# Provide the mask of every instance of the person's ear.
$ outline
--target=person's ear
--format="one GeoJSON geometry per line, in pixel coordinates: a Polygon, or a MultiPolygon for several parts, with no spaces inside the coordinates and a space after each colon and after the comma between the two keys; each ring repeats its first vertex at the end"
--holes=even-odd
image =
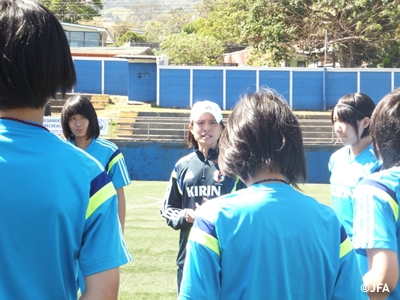
{"type": "Polygon", "coordinates": [[[370,124],[370,118],[368,117],[364,117],[364,118],[361,122],[363,128],[367,128],[370,124]]]}

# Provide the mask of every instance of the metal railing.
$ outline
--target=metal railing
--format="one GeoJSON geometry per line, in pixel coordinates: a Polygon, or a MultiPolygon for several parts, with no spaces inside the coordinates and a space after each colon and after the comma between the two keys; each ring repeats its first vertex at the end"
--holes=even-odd
{"type": "MultiPolygon", "coordinates": [[[[187,122],[177,123],[175,128],[166,128],[167,125],[170,125],[174,123],[152,122],[148,121],[134,122],[130,123],[123,119],[113,118],[109,120],[108,135],[102,135],[103,138],[129,140],[136,141],[134,140],[151,141],[171,141],[182,142],[186,141],[189,124],[187,122]],[[120,125],[125,123],[125,126],[120,125]],[[141,127],[134,127],[139,125],[141,127]]],[[[305,144],[334,144],[336,141],[336,136],[332,127],[329,132],[315,133],[316,134],[315,138],[302,138],[305,144]]],[[[303,131],[303,137],[304,136],[307,131],[303,131]]]]}

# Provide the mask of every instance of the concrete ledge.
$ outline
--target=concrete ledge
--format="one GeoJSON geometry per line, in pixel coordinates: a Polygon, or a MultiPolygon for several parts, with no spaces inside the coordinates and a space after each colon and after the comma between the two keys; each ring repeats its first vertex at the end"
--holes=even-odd
{"type": "MultiPolygon", "coordinates": [[[[126,141],[122,138],[118,139],[112,139],[113,142],[117,144],[124,156],[130,176],[131,180],[160,180],[164,181],[168,180],[175,164],[178,160],[187,154],[191,153],[193,149],[188,149],[184,141],[178,142],[162,141],[158,142],[150,141],[126,141]]],[[[329,183],[330,173],[328,169],[328,164],[330,155],[342,146],[322,145],[304,145],[305,150],[308,178],[308,183],[329,183]]]]}
{"type": "Polygon", "coordinates": [[[94,102],[103,102],[110,103],[110,95],[104,94],[94,94],[90,96],[91,101],[94,102]]]}

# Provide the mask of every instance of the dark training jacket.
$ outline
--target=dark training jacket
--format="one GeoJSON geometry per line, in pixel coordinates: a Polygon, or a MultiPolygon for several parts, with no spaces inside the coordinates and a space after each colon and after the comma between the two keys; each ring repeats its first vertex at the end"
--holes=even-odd
{"type": "Polygon", "coordinates": [[[176,262],[178,266],[183,267],[186,254],[186,246],[192,223],[188,223],[185,218],[187,209],[191,209],[195,210],[195,203],[202,204],[205,197],[209,200],[225,194],[227,194],[246,187],[244,183],[237,178],[230,178],[220,171],[217,163],[218,151],[210,148],[207,159],[197,148],[193,152],[180,159],[176,164],[173,170],[160,212],[161,216],[165,218],[168,226],[180,231],[179,244],[179,249],[176,262]]]}

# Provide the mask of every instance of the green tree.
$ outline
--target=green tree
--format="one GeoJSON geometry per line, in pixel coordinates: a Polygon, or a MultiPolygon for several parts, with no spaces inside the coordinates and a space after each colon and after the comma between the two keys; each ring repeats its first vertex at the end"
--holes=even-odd
{"type": "Polygon", "coordinates": [[[126,33],[132,30],[131,29],[131,28],[135,28],[134,24],[129,22],[124,21],[120,21],[110,28],[110,32],[112,32],[114,39],[117,41],[126,33]]]}
{"type": "Polygon", "coordinates": [[[132,31],[126,31],[122,36],[117,39],[116,46],[120,46],[128,42],[146,42],[146,37],[143,35],[136,33],[132,31]]]}
{"type": "Polygon", "coordinates": [[[100,11],[103,7],[101,0],[93,0],[89,3],[78,0],[39,0],[40,4],[41,3],[51,10],[57,17],[61,22],[76,23],[82,20],[91,20],[96,17],[100,16],[100,11]]]}
{"type": "Polygon", "coordinates": [[[395,41],[390,41],[388,46],[387,44],[380,53],[381,61],[377,63],[377,67],[392,68],[399,68],[400,66],[400,46],[399,42],[395,41]]]}
{"type": "Polygon", "coordinates": [[[169,35],[176,34],[180,33],[186,24],[188,24],[191,20],[193,15],[184,11],[181,9],[172,9],[168,13],[159,15],[153,20],[146,22],[145,30],[148,34],[148,41],[157,42],[161,41],[165,37],[169,35]]]}
{"type": "MultiPolygon", "coordinates": [[[[275,62],[289,56],[301,52],[310,56],[317,56],[322,60],[323,54],[320,50],[325,47],[325,32],[328,32],[328,44],[329,52],[333,54],[333,59],[339,60],[341,67],[353,67],[365,65],[376,66],[377,64],[388,65],[387,53],[393,53],[393,48],[397,49],[399,36],[396,34],[400,18],[399,7],[396,0],[357,0],[353,1],[341,0],[285,0],[281,1],[261,0],[255,0],[250,12],[250,16],[245,22],[243,29],[244,36],[254,47],[258,52],[265,53],[270,52],[275,62]]],[[[398,62],[391,61],[390,64],[398,64],[398,62]]]]}
{"type": "Polygon", "coordinates": [[[255,1],[250,9],[249,17],[245,21],[242,28],[242,33],[246,40],[253,48],[251,53],[252,57],[248,63],[251,65],[257,65],[261,63],[263,58],[266,58],[265,62],[260,65],[274,66],[287,59],[290,54],[290,45],[289,43],[293,38],[294,27],[287,28],[285,25],[285,17],[281,8],[281,7],[269,1],[255,1]]]}
{"type": "Polygon", "coordinates": [[[190,30],[200,35],[208,36],[212,36],[226,44],[241,44],[246,41],[242,38],[242,30],[243,22],[248,18],[250,6],[254,0],[204,0],[202,4],[198,5],[197,10],[200,17],[188,24],[184,29],[189,32],[190,30]]]}
{"type": "Polygon", "coordinates": [[[144,30],[147,32],[148,36],[148,41],[151,42],[159,42],[167,35],[165,32],[166,30],[163,22],[157,20],[153,20],[145,23],[145,25],[144,30]]]}
{"type": "Polygon", "coordinates": [[[175,34],[167,36],[160,44],[160,54],[165,54],[168,58],[170,64],[175,65],[201,64],[208,65],[213,65],[222,62],[222,56],[224,49],[222,42],[213,37],[194,34],[189,34],[182,32],[184,33],[175,34]]]}
{"type": "Polygon", "coordinates": [[[396,40],[396,32],[400,18],[399,7],[397,1],[389,0],[368,0],[348,1],[338,0],[334,1],[320,0],[313,8],[313,12],[320,22],[317,25],[327,30],[329,44],[334,52],[342,67],[371,66],[376,66],[383,63],[385,59],[385,53],[393,47],[398,47],[398,43],[396,40]],[[325,6],[330,4],[329,9],[325,6]]]}

